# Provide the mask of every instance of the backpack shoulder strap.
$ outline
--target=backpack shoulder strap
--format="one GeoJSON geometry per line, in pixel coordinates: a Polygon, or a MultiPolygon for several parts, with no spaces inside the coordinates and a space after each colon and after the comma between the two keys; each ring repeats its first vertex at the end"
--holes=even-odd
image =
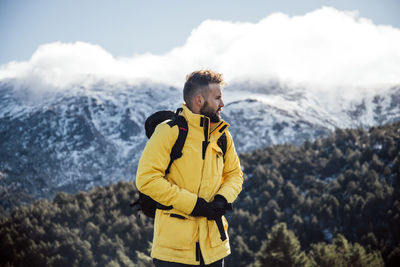
{"type": "Polygon", "coordinates": [[[224,157],[227,149],[227,137],[225,133],[223,133],[217,141],[217,144],[221,149],[223,153],[223,157],[224,157]]]}
{"type": "Polygon", "coordinates": [[[179,134],[177,139],[171,150],[170,155],[170,161],[168,166],[165,173],[169,173],[169,170],[174,160],[179,159],[182,155],[182,150],[187,136],[188,130],[188,125],[186,119],[182,116],[177,114],[183,109],[178,109],[176,113],[176,116],[172,118],[172,120],[167,123],[170,127],[177,125],[179,130],[179,134]]]}

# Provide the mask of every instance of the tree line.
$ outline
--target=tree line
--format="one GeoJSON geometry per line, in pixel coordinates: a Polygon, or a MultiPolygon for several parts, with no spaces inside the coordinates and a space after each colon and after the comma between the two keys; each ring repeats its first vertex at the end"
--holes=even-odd
{"type": "MultiPolygon", "coordinates": [[[[365,130],[361,129],[337,130],[328,137],[311,142],[307,141],[302,146],[278,145],[240,155],[245,177],[242,193],[234,204],[234,211],[227,215],[230,226],[229,230],[232,253],[226,260],[226,266],[398,266],[400,257],[400,123],[365,130]]],[[[112,185],[94,188],[90,191],[74,194],[58,193],[53,200],[38,200],[29,205],[20,206],[0,216],[0,266],[153,266],[149,257],[152,238],[153,222],[144,216],[140,216],[128,205],[139,196],[133,182],[121,182],[112,185]]]]}
{"type": "Polygon", "coordinates": [[[242,257],[251,259],[260,252],[261,245],[274,225],[285,223],[298,238],[302,248],[306,251],[313,249],[313,245],[323,242],[332,243],[339,234],[350,242],[360,244],[369,252],[379,251],[387,266],[398,266],[400,261],[400,122],[367,130],[359,129],[338,129],[328,137],[311,142],[307,141],[301,146],[277,145],[240,156],[246,178],[244,189],[235,205],[234,212],[230,221],[233,238],[233,263],[242,257]]]}

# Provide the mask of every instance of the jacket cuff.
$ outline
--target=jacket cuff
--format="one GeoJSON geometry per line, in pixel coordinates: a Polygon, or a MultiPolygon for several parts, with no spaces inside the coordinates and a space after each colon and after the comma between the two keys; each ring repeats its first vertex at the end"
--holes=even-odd
{"type": "Polygon", "coordinates": [[[220,195],[225,198],[225,200],[229,203],[233,203],[236,198],[236,196],[230,192],[233,191],[227,188],[221,188],[217,193],[217,195],[220,195]]]}
{"type": "Polygon", "coordinates": [[[184,213],[189,214],[192,212],[196,204],[197,200],[197,195],[190,192],[186,190],[182,190],[180,193],[180,197],[177,200],[173,205],[174,208],[184,212],[184,213]]]}

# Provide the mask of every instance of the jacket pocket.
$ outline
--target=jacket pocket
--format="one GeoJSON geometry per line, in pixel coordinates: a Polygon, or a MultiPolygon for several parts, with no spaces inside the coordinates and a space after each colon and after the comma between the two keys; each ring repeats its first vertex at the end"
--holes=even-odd
{"type": "Polygon", "coordinates": [[[213,152],[214,162],[214,167],[218,176],[221,176],[223,172],[224,162],[222,150],[218,147],[213,146],[214,154],[213,152]]]}
{"type": "Polygon", "coordinates": [[[211,247],[216,247],[220,245],[225,242],[229,242],[229,239],[227,231],[228,227],[228,224],[226,219],[223,215],[222,217],[222,220],[224,228],[225,233],[227,237],[228,238],[224,241],[222,241],[220,232],[216,223],[214,220],[208,220],[209,236],[211,247]]]}
{"type": "Polygon", "coordinates": [[[187,250],[192,248],[195,241],[196,227],[196,222],[190,219],[186,216],[182,214],[176,212],[170,211],[163,211],[160,215],[159,226],[159,230],[157,234],[158,245],[164,247],[183,250],[187,250]]]}

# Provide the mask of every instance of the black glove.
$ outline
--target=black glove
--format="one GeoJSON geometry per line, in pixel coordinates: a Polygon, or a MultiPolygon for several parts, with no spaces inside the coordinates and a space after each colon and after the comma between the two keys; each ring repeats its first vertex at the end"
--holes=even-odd
{"type": "Polygon", "coordinates": [[[212,208],[211,203],[210,203],[206,201],[202,198],[198,198],[195,206],[193,210],[190,215],[193,216],[199,216],[208,217],[206,218],[210,220],[214,220],[219,217],[218,216],[219,214],[212,208]]]}
{"type": "Polygon", "coordinates": [[[218,217],[220,217],[224,215],[225,214],[228,207],[228,203],[226,199],[221,195],[217,195],[213,198],[215,199],[210,203],[211,208],[217,213],[218,217]]]}

